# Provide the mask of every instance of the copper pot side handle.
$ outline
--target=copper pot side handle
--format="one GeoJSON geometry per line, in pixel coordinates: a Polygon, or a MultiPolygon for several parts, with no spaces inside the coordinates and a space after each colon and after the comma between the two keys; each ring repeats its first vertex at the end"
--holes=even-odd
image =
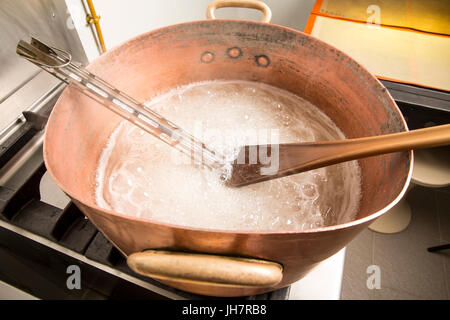
{"type": "Polygon", "coordinates": [[[139,274],[157,279],[181,282],[219,286],[252,287],[273,287],[281,281],[283,268],[280,264],[264,260],[204,254],[177,252],[158,250],[147,250],[142,252],[132,254],[128,256],[127,263],[132,270],[139,274]]]}
{"type": "Polygon", "coordinates": [[[232,7],[249,8],[256,9],[262,12],[263,16],[261,22],[270,23],[272,17],[272,13],[268,5],[267,5],[261,1],[255,0],[216,0],[211,2],[207,8],[206,15],[208,19],[215,19],[214,10],[225,7],[232,7]]]}

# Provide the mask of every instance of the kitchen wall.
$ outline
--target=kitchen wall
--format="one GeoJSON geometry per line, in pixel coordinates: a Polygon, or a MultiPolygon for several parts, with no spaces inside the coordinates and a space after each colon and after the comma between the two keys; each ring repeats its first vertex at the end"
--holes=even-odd
{"type": "MultiPolygon", "coordinates": [[[[97,0],[93,0],[97,15],[101,16],[100,22],[106,46],[109,49],[137,35],[160,27],[183,22],[206,19],[206,9],[211,0],[97,0]]],[[[309,15],[316,0],[265,0],[264,2],[271,8],[273,16],[272,23],[303,30],[309,15]]],[[[87,7],[81,0],[65,0],[74,20],[74,24],[85,47],[88,58],[92,60],[97,54],[98,50],[93,38],[91,28],[86,25],[83,5],[87,7]]],[[[255,10],[238,8],[223,8],[216,11],[216,18],[244,19],[257,20],[261,19],[261,13],[255,10]]]]}

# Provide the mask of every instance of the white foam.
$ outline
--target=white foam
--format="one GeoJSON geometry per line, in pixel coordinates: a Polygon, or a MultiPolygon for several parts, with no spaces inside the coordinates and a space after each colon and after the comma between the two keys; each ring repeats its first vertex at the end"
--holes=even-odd
{"type": "MultiPolygon", "coordinates": [[[[300,230],[349,221],[354,218],[359,207],[360,193],[360,170],[356,161],[349,162],[239,188],[226,188],[214,172],[197,168],[187,161],[173,161],[186,157],[128,122],[122,122],[111,136],[99,160],[97,176],[96,200],[99,206],[132,216],[185,226],[229,230],[281,231],[300,230]]],[[[345,138],[343,134],[329,118],[315,106],[301,98],[284,90],[260,83],[244,81],[212,81],[192,84],[178,88],[154,98],[147,105],[187,130],[207,144],[210,148],[230,154],[234,153],[237,147],[255,139],[254,132],[264,130],[279,129],[280,143],[340,139],[345,138]]],[[[256,136],[258,144],[270,143],[268,136],[256,136]]]]}

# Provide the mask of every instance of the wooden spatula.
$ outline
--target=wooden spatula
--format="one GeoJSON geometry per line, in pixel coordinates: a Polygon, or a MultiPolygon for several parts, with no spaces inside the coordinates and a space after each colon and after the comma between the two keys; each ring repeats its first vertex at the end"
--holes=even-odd
{"type": "Polygon", "coordinates": [[[241,148],[237,159],[232,165],[231,173],[225,183],[230,186],[237,187],[282,177],[346,161],[377,155],[401,151],[450,145],[450,124],[433,127],[392,134],[353,139],[307,143],[293,143],[274,145],[245,146],[241,148]],[[265,158],[258,155],[267,154],[265,158]]]}

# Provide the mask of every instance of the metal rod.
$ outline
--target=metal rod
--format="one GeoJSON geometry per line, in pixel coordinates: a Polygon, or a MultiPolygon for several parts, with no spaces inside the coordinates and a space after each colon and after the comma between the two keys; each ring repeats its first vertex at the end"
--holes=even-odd
{"type": "Polygon", "coordinates": [[[207,148],[205,144],[146,106],[85,69],[78,66],[72,62],[71,55],[63,50],[48,46],[33,37],[30,43],[24,41],[20,41],[17,47],[17,53],[26,59],[63,81],[71,84],[78,89],[84,94],[100,103],[120,116],[169,145],[191,157],[195,164],[204,165],[212,169],[217,169],[222,168],[225,162],[225,158],[221,155],[207,148]]]}

